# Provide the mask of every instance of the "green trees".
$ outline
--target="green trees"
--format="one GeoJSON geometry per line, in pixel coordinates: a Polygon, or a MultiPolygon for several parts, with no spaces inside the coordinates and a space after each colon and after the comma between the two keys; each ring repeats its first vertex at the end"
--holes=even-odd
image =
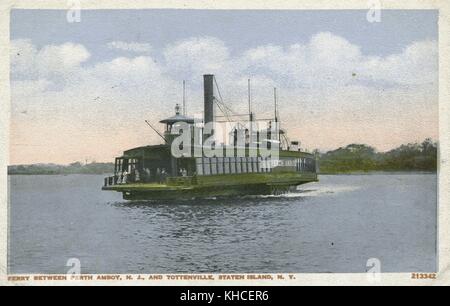
{"type": "Polygon", "coordinates": [[[427,139],[420,144],[411,144],[403,145],[391,151],[383,153],[376,152],[375,148],[361,144],[352,144],[344,148],[340,148],[320,155],[320,168],[322,173],[342,173],[357,172],[380,171],[437,171],[437,163],[438,145],[430,139],[427,139]]]}
{"type": "Polygon", "coordinates": [[[384,154],[384,159],[382,165],[386,170],[398,170],[421,171],[437,171],[437,159],[438,151],[437,144],[430,139],[426,139],[422,144],[413,144],[403,145],[400,147],[384,154]]]}

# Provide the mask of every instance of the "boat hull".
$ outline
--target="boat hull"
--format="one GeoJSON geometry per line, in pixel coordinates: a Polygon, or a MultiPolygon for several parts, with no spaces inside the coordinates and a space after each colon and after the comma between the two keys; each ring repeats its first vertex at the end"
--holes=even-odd
{"type": "Polygon", "coordinates": [[[139,200],[186,199],[216,197],[223,197],[253,195],[261,195],[280,194],[295,190],[297,186],[308,183],[319,181],[315,173],[304,174],[281,173],[279,174],[252,174],[230,175],[223,175],[203,177],[197,177],[192,184],[192,180],[188,180],[189,184],[183,184],[182,180],[179,184],[128,184],[104,187],[103,190],[107,190],[121,192],[125,200],[139,200]]]}

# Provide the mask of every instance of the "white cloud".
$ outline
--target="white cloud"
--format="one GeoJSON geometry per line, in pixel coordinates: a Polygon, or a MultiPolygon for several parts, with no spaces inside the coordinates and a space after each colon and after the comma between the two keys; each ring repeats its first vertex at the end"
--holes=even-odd
{"type": "Polygon", "coordinates": [[[438,67],[437,60],[437,43],[433,41],[418,42],[409,46],[401,53],[383,57],[374,57],[362,55],[359,47],[342,38],[329,33],[318,33],[306,44],[295,44],[285,48],[278,46],[262,46],[246,51],[239,64],[249,71],[255,70],[265,75],[271,75],[276,78],[285,80],[285,83],[297,87],[306,86],[311,88],[337,86],[347,86],[362,83],[366,84],[380,82],[384,85],[414,85],[431,83],[437,80],[438,67]]]}
{"type": "Polygon", "coordinates": [[[39,51],[37,60],[41,70],[57,71],[58,70],[68,70],[78,66],[89,59],[90,54],[84,46],[77,44],[70,43],[66,43],[61,45],[54,45],[46,46],[39,51]]]}
{"type": "Polygon", "coordinates": [[[114,41],[109,43],[108,42],[107,47],[110,49],[114,49],[138,53],[147,53],[151,51],[152,49],[151,45],[147,43],[128,42],[118,41],[114,41]]]}
{"type": "Polygon", "coordinates": [[[384,80],[403,85],[416,85],[433,83],[437,81],[438,77],[438,46],[436,41],[423,41],[414,43],[406,47],[402,53],[393,55],[383,58],[368,58],[364,63],[364,68],[367,74],[377,80],[384,80]]]}
{"type": "Polygon", "coordinates": [[[161,77],[162,69],[159,65],[157,65],[151,57],[139,56],[132,58],[121,57],[113,59],[112,61],[99,63],[92,67],[93,68],[86,69],[86,73],[98,79],[100,79],[106,82],[112,81],[113,82],[122,80],[127,81],[140,82],[147,82],[153,79],[158,79],[161,77]]]}
{"type": "MultiPolygon", "coordinates": [[[[48,124],[58,128],[58,133],[52,132],[53,144],[68,138],[73,143],[109,142],[120,145],[122,149],[158,141],[157,137],[142,124],[144,119],[157,120],[172,114],[174,105],[181,102],[181,80],[188,80],[188,106],[192,113],[202,111],[202,74],[216,73],[224,100],[235,108],[237,112],[246,111],[247,77],[252,79],[254,107],[260,118],[272,114],[273,87],[278,87],[282,115],[294,138],[300,138],[309,148],[322,147],[331,148],[357,141],[369,143],[382,149],[418,138],[437,135],[437,105],[438,53],[437,42],[425,41],[413,43],[397,54],[375,57],[362,54],[361,49],[343,38],[329,33],[317,33],[309,42],[293,44],[289,46],[267,45],[249,49],[240,54],[234,54],[221,40],[211,37],[196,37],[169,44],[162,52],[163,61],[157,61],[151,56],[118,57],[108,61],[87,64],[90,54],[84,46],[71,43],[46,46],[40,49],[27,40],[14,40],[11,45],[13,119],[17,126],[27,126],[26,116],[20,113],[26,110],[36,123],[33,134],[20,133],[24,128],[12,129],[17,142],[40,141],[35,137],[48,137],[48,124]],[[63,129],[66,123],[72,126],[67,134],[63,129]],[[96,131],[97,140],[88,131],[96,131]]],[[[105,143],[99,148],[90,149],[89,155],[101,161],[118,153],[105,143]]],[[[147,44],[123,44],[115,41],[113,48],[138,52],[151,50],[147,44]]],[[[71,159],[73,154],[66,152],[71,159]]],[[[60,150],[69,150],[69,146],[60,150]]]]}
{"type": "Polygon", "coordinates": [[[50,75],[63,75],[69,73],[73,73],[74,70],[79,68],[81,64],[90,58],[90,54],[85,47],[79,44],[67,43],[60,45],[48,45],[39,50],[32,44],[30,40],[15,40],[11,42],[11,52],[12,76],[21,79],[35,79],[44,78],[50,75]]]}
{"type": "Polygon", "coordinates": [[[193,38],[181,41],[168,46],[164,51],[164,55],[166,62],[168,72],[172,73],[175,75],[183,75],[187,76],[196,75],[201,75],[207,73],[223,73],[230,68],[230,60],[229,50],[222,41],[216,38],[208,37],[201,37],[197,38],[193,38]]]}
{"type": "Polygon", "coordinates": [[[36,48],[31,42],[30,40],[18,39],[11,42],[10,52],[11,64],[12,69],[11,70],[13,76],[35,76],[37,71],[37,70],[34,64],[38,52],[36,48]]]}

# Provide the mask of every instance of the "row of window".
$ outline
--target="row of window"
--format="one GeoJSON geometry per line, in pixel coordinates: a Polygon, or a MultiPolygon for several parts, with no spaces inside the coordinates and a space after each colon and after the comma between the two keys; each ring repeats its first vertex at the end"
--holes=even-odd
{"type": "Polygon", "coordinates": [[[273,168],[278,167],[287,167],[298,172],[315,171],[315,160],[303,158],[295,159],[286,159],[278,160],[266,159],[259,157],[220,157],[218,158],[197,158],[196,163],[197,175],[213,175],[228,174],[251,173],[263,173],[272,172],[273,168]]]}

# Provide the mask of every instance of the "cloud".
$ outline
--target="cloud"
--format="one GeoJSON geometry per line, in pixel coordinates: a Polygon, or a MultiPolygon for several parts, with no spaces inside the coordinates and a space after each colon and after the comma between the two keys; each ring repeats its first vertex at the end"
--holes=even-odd
{"type": "Polygon", "coordinates": [[[30,40],[15,40],[11,42],[11,58],[12,74],[13,78],[24,79],[36,79],[45,78],[51,75],[64,75],[70,73],[79,68],[82,63],[87,61],[91,55],[83,45],[75,44],[69,42],[61,45],[48,45],[39,50],[32,44],[30,40]]]}
{"type": "Polygon", "coordinates": [[[438,81],[438,46],[436,41],[422,41],[413,43],[405,48],[402,53],[388,56],[384,58],[376,57],[369,58],[364,61],[364,71],[374,79],[389,81],[393,83],[405,85],[418,85],[432,83],[438,81]]]}
{"type": "Polygon", "coordinates": [[[126,42],[120,41],[114,41],[109,43],[108,42],[107,46],[109,49],[113,49],[138,53],[147,53],[151,51],[152,49],[151,45],[147,43],[126,42]]]}
{"type": "Polygon", "coordinates": [[[312,88],[356,85],[362,83],[375,85],[380,84],[392,86],[401,85],[419,85],[437,81],[438,66],[437,59],[438,46],[436,41],[428,41],[418,42],[406,47],[402,53],[383,57],[364,56],[359,47],[338,36],[328,33],[319,33],[311,38],[307,44],[295,44],[285,48],[271,45],[257,47],[246,51],[240,62],[240,66],[245,67],[248,72],[254,71],[280,79],[295,87],[307,86],[312,88]]]}
{"type": "Polygon", "coordinates": [[[11,41],[10,51],[11,65],[11,72],[13,77],[18,77],[35,76],[37,71],[37,70],[34,64],[38,52],[36,48],[30,40],[21,39],[11,41]]]}
{"type": "Polygon", "coordinates": [[[216,38],[210,37],[196,37],[177,42],[166,47],[164,51],[164,56],[167,66],[167,70],[174,75],[182,75],[191,77],[193,75],[201,75],[207,73],[211,73],[222,74],[230,68],[230,56],[229,51],[224,42],[216,38]]]}
{"type": "MultiPolygon", "coordinates": [[[[172,114],[174,105],[182,101],[182,79],[187,80],[189,113],[200,113],[202,109],[202,75],[206,73],[216,74],[224,101],[239,112],[245,112],[247,107],[247,79],[251,77],[253,104],[259,118],[273,114],[273,87],[278,87],[281,116],[293,139],[299,138],[306,147],[331,149],[354,142],[364,142],[385,150],[405,142],[418,141],[426,137],[438,137],[438,49],[436,41],[419,41],[406,46],[402,52],[385,56],[368,56],[363,54],[360,47],[343,38],[328,32],[313,35],[309,41],[285,46],[270,44],[248,49],[241,53],[236,53],[229,49],[223,41],[214,37],[194,37],[175,42],[158,51],[162,61],[148,54],[117,57],[107,61],[88,62],[92,54],[82,45],[70,43],[37,47],[29,40],[15,40],[11,43],[13,124],[12,137],[18,143],[47,143],[46,147],[32,147],[34,151],[16,151],[12,156],[16,163],[21,163],[31,156],[37,161],[44,162],[50,148],[59,152],[50,156],[59,156],[59,162],[74,160],[74,148],[86,156],[93,156],[97,160],[109,160],[123,149],[158,142],[159,138],[142,123],[146,118],[154,122],[172,114]]],[[[150,45],[115,42],[110,44],[111,48],[141,53],[150,51],[150,45]]]]}
{"type": "Polygon", "coordinates": [[[40,50],[40,51],[37,55],[37,61],[39,65],[41,70],[56,71],[60,71],[69,70],[79,66],[82,63],[88,60],[90,56],[90,54],[85,47],[79,44],[66,43],[61,45],[54,45],[46,46],[40,50]]]}
{"type": "Polygon", "coordinates": [[[116,58],[108,62],[99,63],[91,68],[86,69],[85,73],[89,76],[102,80],[107,83],[112,82],[111,84],[115,82],[125,81],[132,82],[135,84],[140,83],[147,83],[152,80],[159,80],[162,76],[162,67],[156,64],[152,58],[147,56],[140,56],[131,58],[123,57],[116,58]]]}

